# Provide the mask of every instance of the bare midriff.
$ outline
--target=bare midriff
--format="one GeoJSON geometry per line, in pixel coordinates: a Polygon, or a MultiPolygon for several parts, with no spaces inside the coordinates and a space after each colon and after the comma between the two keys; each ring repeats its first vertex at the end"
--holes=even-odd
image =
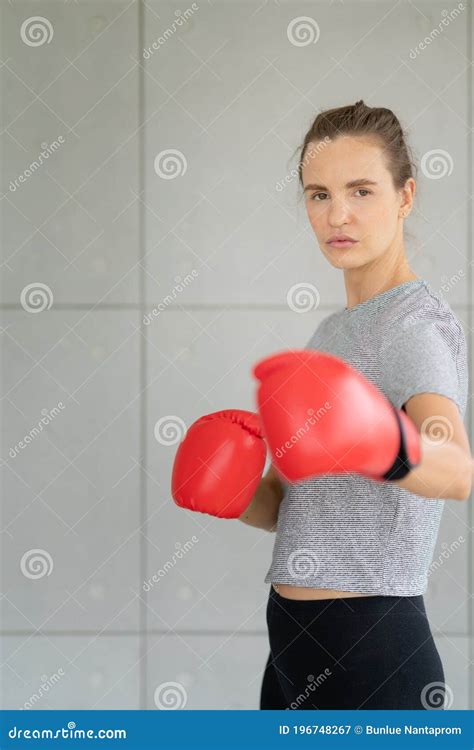
{"type": "Polygon", "coordinates": [[[302,600],[338,598],[371,596],[371,594],[360,593],[356,592],[347,592],[338,590],[311,588],[278,583],[272,585],[276,592],[285,598],[302,600]]]}

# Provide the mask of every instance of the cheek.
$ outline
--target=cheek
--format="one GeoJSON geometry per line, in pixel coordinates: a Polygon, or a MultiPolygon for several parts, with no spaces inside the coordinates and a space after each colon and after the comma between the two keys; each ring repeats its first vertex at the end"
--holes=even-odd
{"type": "Polygon", "coordinates": [[[324,215],[322,210],[315,209],[314,207],[309,204],[306,207],[307,216],[310,224],[316,233],[322,228],[324,221],[324,215]]]}
{"type": "Polygon", "coordinates": [[[370,218],[371,233],[378,237],[391,237],[396,230],[397,224],[397,219],[392,210],[387,210],[385,207],[372,216],[370,218]]]}
{"type": "Polygon", "coordinates": [[[384,225],[393,223],[396,212],[390,201],[386,200],[379,201],[375,201],[370,204],[366,213],[367,219],[372,221],[375,223],[384,225]]]}

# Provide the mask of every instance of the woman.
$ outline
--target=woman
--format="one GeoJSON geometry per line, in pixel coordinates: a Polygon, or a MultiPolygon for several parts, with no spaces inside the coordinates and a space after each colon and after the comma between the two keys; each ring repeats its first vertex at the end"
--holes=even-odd
{"type": "Polygon", "coordinates": [[[426,709],[443,707],[445,687],[443,667],[427,619],[423,597],[445,500],[466,500],[471,491],[472,459],[464,423],[468,389],[467,350],[462,328],[446,301],[411,270],[405,254],[403,225],[413,206],[415,182],[402,128],[391,110],[367,107],[363,101],[319,114],[304,139],[298,170],[309,219],[325,259],[343,272],[348,305],[323,319],[306,347],[334,354],[364,373],[398,409],[403,408],[420,431],[423,460],[405,478],[391,482],[376,482],[357,474],[324,475],[288,486],[271,466],[241,518],[242,522],[277,532],[272,562],[265,581],[271,583],[267,610],[270,650],[261,690],[260,709],[426,709]]]}

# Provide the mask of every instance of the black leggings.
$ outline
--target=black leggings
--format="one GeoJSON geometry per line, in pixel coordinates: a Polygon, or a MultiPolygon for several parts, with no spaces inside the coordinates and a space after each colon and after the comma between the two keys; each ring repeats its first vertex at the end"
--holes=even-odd
{"type": "Polygon", "coordinates": [[[422,596],[370,596],[337,598],[321,600],[294,600],[283,597],[270,585],[267,613],[270,650],[261,688],[260,709],[297,709],[301,710],[338,709],[442,709],[448,700],[449,687],[445,686],[443,667],[429,625],[422,596]]]}

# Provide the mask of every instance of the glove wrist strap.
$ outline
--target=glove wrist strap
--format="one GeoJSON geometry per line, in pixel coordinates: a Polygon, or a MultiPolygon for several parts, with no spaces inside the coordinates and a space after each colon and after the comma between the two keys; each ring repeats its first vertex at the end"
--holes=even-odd
{"type": "Polygon", "coordinates": [[[400,444],[398,454],[392,466],[382,477],[383,480],[388,481],[392,481],[404,478],[414,467],[411,463],[408,455],[404,427],[397,409],[392,407],[398,423],[400,435],[400,444]]]}

